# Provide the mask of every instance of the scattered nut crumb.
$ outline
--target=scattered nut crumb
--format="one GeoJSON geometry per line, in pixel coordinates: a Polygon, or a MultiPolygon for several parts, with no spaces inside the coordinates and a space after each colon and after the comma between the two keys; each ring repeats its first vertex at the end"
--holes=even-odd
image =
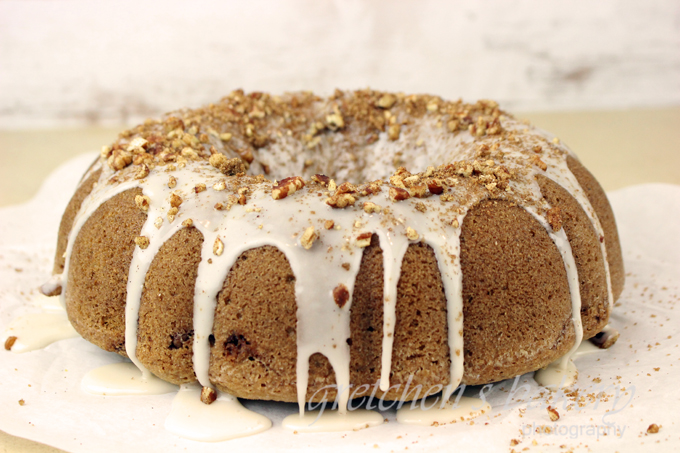
{"type": "Polygon", "coordinates": [[[213,253],[218,256],[219,256],[223,253],[224,249],[224,245],[220,238],[216,238],[213,247],[213,253]]]}
{"type": "Polygon", "coordinates": [[[214,389],[207,387],[203,387],[201,391],[200,399],[202,403],[209,405],[213,403],[217,398],[217,393],[214,389]]]}
{"type": "Polygon", "coordinates": [[[138,247],[139,246],[142,249],[146,249],[149,245],[150,242],[148,238],[144,236],[139,236],[134,239],[134,241],[138,247]]]}
{"type": "Polygon", "coordinates": [[[318,235],[315,231],[314,226],[309,226],[305,231],[302,236],[300,240],[301,245],[307,250],[311,249],[314,242],[318,239],[318,235]]]}
{"type": "Polygon", "coordinates": [[[410,227],[407,227],[406,231],[406,235],[409,240],[414,241],[418,240],[419,238],[417,231],[410,227]]]}
{"type": "Polygon", "coordinates": [[[647,433],[651,434],[655,434],[659,432],[660,428],[657,424],[653,423],[652,425],[651,423],[647,429],[647,433]]]}
{"type": "Polygon", "coordinates": [[[17,339],[17,337],[15,336],[9,336],[6,340],[4,344],[4,346],[5,350],[10,351],[12,347],[15,343],[17,339]]]}
{"type": "Polygon", "coordinates": [[[551,406],[548,406],[547,409],[550,420],[554,422],[558,420],[559,420],[560,416],[557,410],[551,406]]]}

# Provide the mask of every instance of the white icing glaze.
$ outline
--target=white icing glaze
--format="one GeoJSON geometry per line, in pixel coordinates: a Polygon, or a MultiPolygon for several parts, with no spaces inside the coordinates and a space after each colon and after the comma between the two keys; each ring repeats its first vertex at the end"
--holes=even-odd
{"type": "Polygon", "coordinates": [[[568,359],[565,366],[563,358],[550,364],[546,367],[535,372],[534,378],[537,383],[547,388],[555,390],[559,388],[567,388],[571,386],[575,383],[578,376],[578,371],[575,365],[571,359],[575,351],[570,351],[566,356],[568,359]]]}
{"type": "Polygon", "coordinates": [[[384,418],[379,412],[362,409],[356,409],[351,411],[343,413],[338,410],[318,411],[320,410],[309,411],[302,414],[292,414],[284,418],[282,426],[287,429],[303,433],[322,432],[353,431],[381,425],[385,422],[384,418]]]}
{"type": "Polygon", "coordinates": [[[165,422],[165,428],[178,436],[197,441],[216,442],[253,435],[265,431],[271,427],[271,422],[268,418],[247,409],[240,404],[237,398],[222,392],[210,406],[200,401],[201,386],[193,384],[182,385],[173,401],[170,413],[165,422]]]}
{"type": "Polygon", "coordinates": [[[463,396],[453,400],[443,399],[436,397],[431,397],[419,401],[415,401],[411,404],[407,403],[397,410],[397,422],[403,424],[427,426],[435,426],[444,424],[468,421],[491,412],[491,406],[485,401],[478,398],[468,397],[463,396]]]}
{"type": "Polygon", "coordinates": [[[132,395],[153,395],[169,393],[177,391],[178,387],[175,385],[162,380],[150,374],[145,377],[142,372],[134,363],[126,362],[120,362],[103,366],[89,371],[83,378],[81,382],[81,388],[86,392],[92,394],[109,396],[132,395]]]}
{"type": "Polygon", "coordinates": [[[595,345],[591,342],[586,340],[587,341],[582,341],[577,350],[573,353],[572,358],[574,360],[582,356],[604,351],[602,349],[595,345]]]}
{"type": "MultiPolygon", "coordinates": [[[[140,235],[149,238],[149,247],[135,249],[128,279],[126,305],[126,352],[147,378],[149,374],[136,358],[138,314],[146,274],[158,250],[189,218],[204,237],[194,296],[194,333],[193,354],[194,370],[200,385],[210,387],[210,343],[216,300],[230,269],[243,252],[264,245],[274,246],[285,255],[295,276],[295,291],[297,306],[297,392],[301,415],[304,411],[309,359],[313,353],[323,353],[332,365],[339,389],[337,417],[345,417],[349,393],[349,323],[354,283],[361,261],[362,249],[355,246],[359,233],[370,232],[378,236],[383,254],[384,278],[383,334],[380,388],[386,390],[389,386],[394,335],[397,288],[403,258],[410,242],[405,235],[406,227],[414,228],[423,243],[431,246],[437,259],[447,302],[448,341],[451,361],[450,380],[443,397],[448,399],[463,378],[463,324],[462,273],[460,267],[460,228],[441,221],[441,203],[437,197],[391,202],[386,189],[361,200],[391,207],[390,217],[366,213],[359,207],[334,210],[324,203],[324,197],[305,196],[307,187],[283,200],[273,200],[265,182],[251,187],[246,206],[236,205],[226,212],[212,209],[216,202],[225,202],[230,191],[212,190],[213,183],[226,179],[206,162],[189,162],[184,168],[169,172],[159,166],[141,181],[131,178],[129,168],[118,173],[119,182],[111,185],[112,170],[105,165],[99,181],[80,209],[70,234],[66,254],[66,266],[60,280],[63,286],[62,301],[66,298],[69,260],[75,238],[91,214],[108,199],[131,188],[140,187],[150,200],[147,220],[140,235]],[[309,250],[302,247],[298,239],[310,225],[321,235],[309,250]],[[167,220],[170,195],[179,194],[184,201],[173,223],[167,220]],[[350,292],[349,300],[342,308],[335,305],[332,289],[341,284],[350,292]],[[217,255],[211,250],[217,238],[224,243],[224,253],[217,255]],[[327,217],[334,220],[336,229],[325,230],[322,224],[327,217]],[[177,186],[171,189],[167,185],[169,174],[177,178],[177,186]],[[204,182],[208,190],[196,194],[193,187],[204,182]],[[426,209],[416,213],[415,203],[422,203],[426,209]],[[160,227],[153,224],[158,217],[164,219],[160,227]]],[[[519,175],[519,181],[510,180],[508,192],[521,194],[526,202],[523,206],[547,231],[563,258],[571,295],[572,315],[576,339],[574,347],[549,370],[555,374],[568,372],[573,365],[570,360],[582,339],[579,281],[572,252],[564,229],[554,233],[541,213],[550,207],[542,197],[534,176],[544,174],[571,192],[591,220],[597,233],[603,237],[602,228],[584,192],[566,165],[567,148],[561,147],[541,155],[549,169],[543,173],[535,166],[526,167],[526,153],[492,137],[487,142],[496,144],[505,155],[503,164],[519,175]]],[[[468,133],[443,134],[431,119],[415,120],[413,129],[406,129],[398,141],[389,141],[384,133],[365,152],[374,158],[357,164],[343,161],[334,168],[316,169],[320,173],[334,173],[339,179],[360,173],[367,180],[386,176],[384,171],[399,152],[419,147],[411,171],[423,170],[428,164],[475,158],[477,140],[468,133]]],[[[258,172],[265,165],[275,167],[284,176],[303,173],[305,157],[312,156],[307,148],[284,135],[272,145],[261,149],[251,169],[258,172]]],[[[463,225],[467,211],[490,194],[481,190],[469,194],[453,186],[450,193],[458,201],[457,224],[463,225]]],[[[546,144],[551,136],[509,118],[503,118],[503,128],[522,132],[528,147],[533,143],[546,144]]],[[[331,134],[323,137],[314,155],[316,166],[333,163],[338,139],[331,134]]],[[[605,246],[601,243],[607,277],[609,304],[613,303],[605,246]]],[[[222,143],[211,138],[211,144],[227,153],[222,143]]],[[[226,178],[227,187],[234,183],[226,178]]]]}
{"type": "Polygon", "coordinates": [[[46,313],[31,313],[17,318],[12,321],[3,334],[1,342],[4,343],[7,338],[14,336],[16,340],[11,348],[11,352],[20,353],[27,352],[43,348],[54,342],[65,339],[77,337],[78,335],[69,322],[65,312],[55,312],[46,313]]]}

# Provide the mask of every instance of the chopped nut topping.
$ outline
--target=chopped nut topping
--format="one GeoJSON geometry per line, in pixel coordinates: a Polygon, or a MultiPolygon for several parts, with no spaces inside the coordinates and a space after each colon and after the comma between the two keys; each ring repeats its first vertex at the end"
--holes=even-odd
{"type": "Polygon", "coordinates": [[[213,185],[213,189],[217,191],[222,191],[226,189],[226,181],[222,180],[220,181],[219,181],[213,185]]]}
{"type": "Polygon", "coordinates": [[[213,403],[217,398],[217,393],[214,389],[207,387],[203,387],[201,391],[200,399],[203,404],[209,405],[213,403]]]}
{"type": "Polygon", "coordinates": [[[334,221],[332,220],[326,220],[324,223],[324,228],[328,230],[332,229],[334,226],[334,221]]]}
{"type": "Polygon", "coordinates": [[[421,198],[425,197],[430,195],[430,192],[428,190],[428,186],[424,184],[420,185],[415,185],[409,188],[408,191],[409,193],[412,197],[421,198]]]}
{"type": "Polygon", "coordinates": [[[561,209],[557,206],[548,210],[547,215],[547,220],[554,232],[559,232],[562,227],[562,222],[561,209]]]}
{"type": "Polygon", "coordinates": [[[170,204],[172,207],[177,208],[181,205],[183,201],[181,197],[175,193],[172,193],[170,197],[170,204]]]}
{"type": "Polygon", "coordinates": [[[410,227],[407,227],[406,231],[406,235],[408,239],[412,241],[416,241],[419,239],[419,235],[417,232],[417,231],[410,227]]]}
{"type": "Polygon", "coordinates": [[[427,182],[427,186],[430,193],[438,195],[438,194],[442,194],[444,190],[444,184],[442,180],[438,179],[432,179],[427,182]]]}
{"type": "Polygon", "coordinates": [[[192,227],[193,225],[193,220],[190,218],[183,221],[182,224],[185,227],[192,227]]]}
{"type": "Polygon", "coordinates": [[[242,160],[238,158],[229,158],[223,154],[218,153],[210,155],[209,161],[210,165],[211,165],[219,170],[224,174],[229,176],[233,176],[246,171],[246,168],[242,160]]]}
{"type": "Polygon", "coordinates": [[[148,175],[150,171],[148,165],[145,164],[141,164],[135,176],[135,179],[139,180],[144,178],[148,175]]]}
{"type": "Polygon", "coordinates": [[[657,424],[653,423],[652,425],[651,423],[647,429],[647,433],[651,434],[655,434],[659,432],[660,428],[657,424]]]}
{"type": "Polygon", "coordinates": [[[15,336],[8,336],[4,344],[4,346],[5,350],[10,351],[12,347],[15,343],[17,339],[17,337],[15,336]]]}
{"type": "Polygon", "coordinates": [[[164,221],[162,217],[157,217],[154,222],[154,226],[158,229],[160,229],[164,221]]]}
{"type": "Polygon", "coordinates": [[[138,208],[143,211],[146,212],[149,210],[150,202],[151,201],[149,197],[144,195],[136,195],[135,198],[135,203],[138,208]]]}
{"type": "Polygon", "coordinates": [[[459,226],[459,222],[457,218],[455,218],[451,221],[451,224],[454,228],[458,228],[459,226]]]}
{"type": "Polygon", "coordinates": [[[334,192],[337,188],[336,182],[332,179],[329,180],[327,188],[328,186],[329,191],[334,192]]]}
{"type": "Polygon", "coordinates": [[[388,132],[388,136],[389,140],[394,141],[398,140],[400,135],[401,130],[401,126],[398,124],[394,124],[389,127],[388,132]]]}
{"type": "Polygon", "coordinates": [[[345,182],[338,186],[336,192],[335,192],[337,195],[345,193],[355,193],[357,192],[357,188],[355,185],[348,182],[345,182]]]}
{"type": "Polygon", "coordinates": [[[169,209],[167,215],[168,220],[171,224],[173,222],[179,210],[177,207],[173,207],[169,209]]]}
{"type": "Polygon", "coordinates": [[[311,180],[320,184],[324,186],[328,185],[330,181],[330,177],[320,174],[316,174],[311,177],[311,180]]]}
{"type": "Polygon", "coordinates": [[[356,198],[352,195],[348,193],[341,194],[336,194],[330,197],[325,200],[326,204],[334,208],[344,208],[351,205],[354,205],[356,198]]]}
{"type": "Polygon", "coordinates": [[[206,190],[206,185],[203,183],[199,183],[195,186],[194,190],[197,194],[206,190]]]}
{"type": "Polygon", "coordinates": [[[224,245],[218,236],[215,241],[213,247],[213,253],[218,256],[219,256],[223,253],[224,249],[224,245]]]}
{"type": "Polygon", "coordinates": [[[304,180],[300,176],[289,177],[282,180],[272,188],[272,197],[276,200],[283,199],[301,189],[305,186],[304,180]]]}
{"type": "Polygon", "coordinates": [[[381,206],[369,201],[370,202],[364,202],[363,205],[363,209],[365,212],[370,214],[375,213],[380,213],[382,209],[381,206]]]}
{"type": "Polygon", "coordinates": [[[602,349],[607,349],[611,347],[618,339],[620,335],[618,331],[614,330],[607,330],[600,332],[590,339],[591,342],[597,346],[602,349]]]}
{"type": "Polygon", "coordinates": [[[249,192],[249,188],[245,187],[243,187],[238,189],[238,202],[240,205],[244,205],[248,202],[246,196],[249,192]]]}
{"type": "Polygon", "coordinates": [[[389,197],[394,201],[401,201],[410,198],[410,195],[408,191],[404,189],[395,187],[391,187],[389,190],[389,197]]]}
{"type": "Polygon", "coordinates": [[[557,410],[554,408],[550,406],[548,406],[547,409],[550,420],[554,422],[558,420],[559,420],[560,416],[557,410]]]}
{"type": "Polygon", "coordinates": [[[334,113],[326,116],[326,125],[330,130],[335,131],[343,128],[345,124],[342,115],[339,110],[337,106],[334,106],[334,113]]]}
{"type": "Polygon", "coordinates": [[[134,239],[134,241],[138,247],[139,246],[142,249],[146,249],[149,245],[150,242],[148,238],[144,236],[139,236],[134,239]]]}
{"type": "Polygon", "coordinates": [[[169,177],[168,188],[170,188],[171,189],[176,187],[177,183],[177,179],[173,176],[171,176],[169,177]]]}
{"type": "Polygon", "coordinates": [[[314,226],[309,226],[305,231],[302,236],[300,240],[301,245],[307,250],[311,249],[314,242],[318,239],[318,235],[315,231],[314,226]]]}
{"type": "Polygon", "coordinates": [[[361,233],[361,234],[357,236],[356,246],[361,248],[368,247],[370,244],[372,236],[372,233],[368,232],[364,233],[361,233]]]}
{"type": "Polygon", "coordinates": [[[341,283],[333,289],[333,294],[334,300],[336,304],[339,308],[343,308],[346,303],[348,302],[350,294],[346,286],[341,283]]]}
{"type": "Polygon", "coordinates": [[[385,94],[380,97],[376,103],[377,106],[384,109],[389,109],[395,104],[397,100],[395,96],[391,94],[385,94]]]}
{"type": "Polygon", "coordinates": [[[547,164],[540,159],[537,155],[533,155],[530,159],[530,162],[538,167],[543,171],[547,171],[547,164]]]}

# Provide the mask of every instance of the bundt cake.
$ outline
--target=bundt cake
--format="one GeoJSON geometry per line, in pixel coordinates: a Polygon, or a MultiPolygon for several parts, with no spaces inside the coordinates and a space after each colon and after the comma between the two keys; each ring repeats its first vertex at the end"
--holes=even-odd
{"type": "Polygon", "coordinates": [[[623,265],[615,221],[605,194],[594,178],[558,139],[500,110],[495,101],[449,102],[435,96],[394,94],[365,90],[335,93],[326,99],[307,92],[276,96],[238,91],[205,108],[177,111],[124,132],[87,171],[65,212],[60,227],[52,282],[44,291],[62,296],[71,323],[84,338],[106,350],[128,357],[141,368],[171,383],[199,382],[242,398],[287,401],[317,400],[326,386],[352,387],[352,397],[368,394],[379,381],[377,395],[389,399],[403,398],[402,385],[455,389],[458,384],[487,384],[543,368],[602,330],[624,283],[623,265]]]}

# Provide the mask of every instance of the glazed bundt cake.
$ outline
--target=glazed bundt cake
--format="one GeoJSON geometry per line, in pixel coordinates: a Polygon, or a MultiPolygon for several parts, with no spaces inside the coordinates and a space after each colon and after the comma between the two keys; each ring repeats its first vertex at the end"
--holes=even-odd
{"type": "Polygon", "coordinates": [[[87,341],[128,357],[141,368],[171,383],[199,382],[243,398],[288,401],[318,400],[319,390],[334,385],[353,389],[352,397],[368,394],[376,381],[385,399],[403,398],[401,384],[427,388],[491,383],[545,367],[603,329],[625,280],[614,216],[602,188],[571,152],[555,138],[500,110],[495,101],[449,102],[435,96],[394,94],[366,90],[319,97],[307,92],[275,96],[237,91],[206,108],[178,111],[123,132],[86,173],[65,212],[60,227],[51,293],[60,293],[73,326],[87,341]]]}

